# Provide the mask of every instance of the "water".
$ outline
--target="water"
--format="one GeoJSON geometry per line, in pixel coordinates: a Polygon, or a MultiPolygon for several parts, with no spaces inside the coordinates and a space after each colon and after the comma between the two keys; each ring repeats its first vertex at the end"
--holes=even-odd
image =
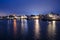
{"type": "Polygon", "coordinates": [[[33,19],[29,20],[23,19],[19,20],[13,19],[15,20],[0,20],[0,40],[60,40],[60,21],[44,21],[37,19],[31,20],[33,19]]]}

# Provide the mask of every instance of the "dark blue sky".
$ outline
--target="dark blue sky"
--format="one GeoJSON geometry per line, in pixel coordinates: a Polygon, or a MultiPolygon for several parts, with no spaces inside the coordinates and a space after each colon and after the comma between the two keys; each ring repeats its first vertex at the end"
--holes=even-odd
{"type": "Polygon", "coordinates": [[[23,15],[28,14],[26,15],[32,14],[36,14],[34,15],[39,14],[45,14],[51,12],[51,11],[56,13],[60,13],[60,0],[0,0],[0,15],[7,15],[12,14],[23,15]]]}

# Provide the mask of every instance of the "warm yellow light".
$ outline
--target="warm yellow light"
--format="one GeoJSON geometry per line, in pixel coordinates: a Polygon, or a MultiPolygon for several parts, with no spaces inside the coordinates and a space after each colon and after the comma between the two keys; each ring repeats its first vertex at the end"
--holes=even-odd
{"type": "Polygon", "coordinates": [[[14,37],[16,35],[17,31],[17,29],[16,25],[17,27],[16,23],[16,19],[13,20],[14,32],[14,37]]]}
{"type": "Polygon", "coordinates": [[[27,18],[27,16],[21,16],[21,18],[27,18]]]}
{"type": "Polygon", "coordinates": [[[56,30],[55,32],[56,28],[56,21],[51,21],[50,23],[49,21],[48,28],[48,35],[49,39],[54,40],[55,34],[56,30]],[[52,38],[51,39],[51,37],[52,37],[52,38]]]}
{"type": "Polygon", "coordinates": [[[56,25],[56,21],[52,21],[53,30],[55,30],[56,25]]]}
{"type": "Polygon", "coordinates": [[[34,18],[39,18],[39,16],[33,16],[35,17],[31,17],[34,18]]]}
{"type": "Polygon", "coordinates": [[[35,19],[35,26],[34,30],[35,34],[35,39],[38,39],[39,37],[39,33],[40,35],[39,31],[40,32],[39,21],[38,19],[35,19]]]}
{"type": "Polygon", "coordinates": [[[53,17],[54,16],[50,14],[49,17],[53,17]]]}

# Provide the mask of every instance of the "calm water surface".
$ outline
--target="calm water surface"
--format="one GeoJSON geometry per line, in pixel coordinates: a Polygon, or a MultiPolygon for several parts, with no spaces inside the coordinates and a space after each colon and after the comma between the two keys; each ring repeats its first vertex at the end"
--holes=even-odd
{"type": "Polygon", "coordinates": [[[19,20],[13,19],[15,20],[0,20],[0,40],[60,40],[60,21],[44,21],[37,19],[31,20],[33,19],[29,20],[23,19],[19,20]]]}

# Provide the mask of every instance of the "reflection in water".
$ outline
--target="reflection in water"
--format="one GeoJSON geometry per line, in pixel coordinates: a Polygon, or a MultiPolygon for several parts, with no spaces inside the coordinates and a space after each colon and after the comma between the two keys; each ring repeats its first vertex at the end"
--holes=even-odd
{"type": "Polygon", "coordinates": [[[12,23],[12,20],[7,20],[7,25],[8,35],[10,35],[12,23]]]}
{"type": "Polygon", "coordinates": [[[8,33],[10,29],[9,25],[10,27],[9,23],[10,21],[8,19],[8,25],[7,23],[8,29],[8,33]]]}
{"type": "Polygon", "coordinates": [[[13,22],[14,34],[15,36],[17,32],[17,26],[16,28],[17,23],[16,25],[16,19],[14,19],[13,22]]]}
{"type": "Polygon", "coordinates": [[[27,20],[25,19],[21,19],[21,33],[23,34],[27,33],[28,30],[27,25],[27,20]]]}
{"type": "Polygon", "coordinates": [[[39,33],[40,29],[39,25],[39,21],[40,20],[36,19],[34,21],[34,28],[35,40],[39,39],[39,35],[40,37],[39,33]]]}
{"type": "Polygon", "coordinates": [[[52,25],[53,27],[53,31],[55,31],[56,23],[56,21],[53,21],[52,25]]]}
{"type": "Polygon", "coordinates": [[[9,20],[7,21],[8,31],[10,30],[10,27],[12,23],[10,22],[13,20],[9,20]]]}
{"type": "Polygon", "coordinates": [[[59,26],[60,22],[59,21],[57,22],[57,21],[50,21],[50,22],[47,22],[47,21],[41,21],[41,20],[39,21],[39,19],[32,19],[32,20],[28,20],[28,26],[27,26],[27,20],[26,19],[20,19],[20,20],[13,19],[13,20],[8,20],[5,22],[5,20],[3,21],[3,20],[0,20],[0,38],[1,38],[1,40],[6,39],[6,40],[14,40],[15,39],[15,40],[25,40],[26,39],[26,40],[40,40],[41,39],[41,40],[60,40],[60,34],[59,33],[60,33],[59,29],[60,30],[60,27],[59,27],[60,25],[59,26]],[[47,24],[49,25],[47,26],[47,24]],[[34,36],[34,38],[32,38],[34,36]],[[7,23],[5,24],[5,23],[7,23]],[[47,23],[45,24],[45,23],[47,23]],[[29,23],[30,23],[30,24],[29,23]],[[41,25],[40,25],[41,24],[41,25]]]}
{"type": "Polygon", "coordinates": [[[48,36],[50,40],[55,40],[55,36],[56,26],[56,21],[51,21],[53,22],[49,22],[48,27],[48,36]]]}

